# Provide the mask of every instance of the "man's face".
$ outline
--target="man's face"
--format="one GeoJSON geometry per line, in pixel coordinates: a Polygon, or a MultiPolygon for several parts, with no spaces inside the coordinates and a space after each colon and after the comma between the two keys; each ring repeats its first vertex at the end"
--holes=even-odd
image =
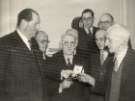
{"type": "Polygon", "coordinates": [[[30,38],[34,36],[35,34],[39,29],[40,19],[39,15],[38,15],[34,13],[32,13],[32,20],[29,22],[27,22],[27,28],[26,29],[28,33],[30,38]]]}
{"type": "Polygon", "coordinates": [[[39,46],[39,49],[43,52],[45,52],[48,46],[48,41],[49,43],[48,39],[47,35],[46,35],[43,33],[39,33],[36,38],[37,42],[39,46]]]}
{"type": "Polygon", "coordinates": [[[106,45],[108,48],[110,52],[111,53],[115,53],[119,50],[120,44],[121,44],[119,39],[114,37],[112,37],[108,35],[107,36],[106,41],[106,45]]]}
{"type": "Polygon", "coordinates": [[[91,13],[89,12],[85,13],[82,15],[82,21],[84,25],[85,28],[89,28],[93,26],[94,19],[91,13]]]}
{"type": "Polygon", "coordinates": [[[106,30],[111,26],[112,26],[113,21],[112,21],[111,17],[110,17],[106,15],[102,16],[98,24],[100,29],[106,30]]]}
{"type": "Polygon", "coordinates": [[[97,32],[96,35],[96,43],[97,45],[100,50],[104,49],[105,45],[105,37],[104,32],[97,32]]]}
{"type": "Polygon", "coordinates": [[[62,49],[63,47],[63,53],[67,55],[72,55],[73,54],[76,47],[75,42],[75,40],[73,36],[72,36],[66,35],[68,36],[65,36],[62,42],[62,47],[63,45],[62,49]]]}

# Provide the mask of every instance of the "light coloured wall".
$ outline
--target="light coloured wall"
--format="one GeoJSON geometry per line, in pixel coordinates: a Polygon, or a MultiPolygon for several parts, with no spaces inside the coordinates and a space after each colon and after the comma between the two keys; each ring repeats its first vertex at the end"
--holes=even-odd
{"type": "Polygon", "coordinates": [[[127,25],[129,28],[131,32],[131,37],[133,49],[135,49],[135,12],[134,14],[135,10],[135,0],[127,0],[127,25]]]}
{"type": "Polygon", "coordinates": [[[95,26],[100,15],[105,12],[110,12],[115,18],[116,22],[120,23],[124,23],[125,19],[123,16],[124,15],[123,10],[123,1],[125,0],[41,0],[1,0],[1,5],[2,9],[1,16],[2,22],[0,28],[0,34],[1,36],[14,30],[16,26],[16,21],[17,13],[24,8],[28,7],[31,8],[32,8],[38,11],[41,17],[41,29],[45,30],[49,35],[50,41],[51,41],[50,46],[51,47],[58,47],[61,34],[65,32],[66,29],[70,28],[71,20],[72,22],[73,17],[81,15],[82,10],[86,8],[90,8],[94,10],[96,18],[95,19],[95,26]]]}

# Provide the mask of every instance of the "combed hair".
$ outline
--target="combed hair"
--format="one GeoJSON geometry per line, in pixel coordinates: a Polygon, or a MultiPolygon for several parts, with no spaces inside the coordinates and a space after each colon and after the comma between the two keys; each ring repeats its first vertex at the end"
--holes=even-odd
{"type": "Polygon", "coordinates": [[[36,11],[30,8],[25,8],[27,9],[23,9],[18,15],[17,26],[19,26],[22,20],[26,20],[28,22],[32,20],[32,13],[34,13],[38,15],[39,15],[36,11]]]}
{"type": "Polygon", "coordinates": [[[94,11],[92,9],[86,8],[88,9],[84,9],[82,12],[82,17],[84,13],[89,13],[87,12],[91,13],[92,17],[94,17],[94,11]]]}

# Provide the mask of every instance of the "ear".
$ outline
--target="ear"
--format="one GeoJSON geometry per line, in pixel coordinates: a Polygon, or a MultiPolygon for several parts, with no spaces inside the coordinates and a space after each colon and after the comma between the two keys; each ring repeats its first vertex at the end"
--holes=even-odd
{"type": "Polygon", "coordinates": [[[24,26],[25,29],[28,25],[28,22],[27,21],[23,19],[21,22],[21,25],[24,26]]]}

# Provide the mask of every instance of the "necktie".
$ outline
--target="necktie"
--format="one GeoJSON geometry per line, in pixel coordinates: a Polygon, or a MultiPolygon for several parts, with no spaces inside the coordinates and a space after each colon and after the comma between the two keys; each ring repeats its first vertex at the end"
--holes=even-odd
{"type": "Polygon", "coordinates": [[[71,68],[72,66],[72,64],[69,58],[67,58],[67,66],[71,68]]]}
{"type": "Polygon", "coordinates": [[[105,59],[104,58],[104,51],[102,49],[100,52],[100,62],[102,66],[103,64],[105,59]]]}
{"type": "Polygon", "coordinates": [[[43,54],[43,60],[46,60],[46,55],[44,51],[43,54]]]}

